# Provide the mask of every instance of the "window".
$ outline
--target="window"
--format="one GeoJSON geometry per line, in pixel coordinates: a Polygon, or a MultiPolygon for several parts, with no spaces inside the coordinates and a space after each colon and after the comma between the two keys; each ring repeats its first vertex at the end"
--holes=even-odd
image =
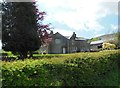
{"type": "Polygon", "coordinates": [[[55,44],[60,44],[61,42],[61,40],[59,39],[55,39],[55,44]]]}

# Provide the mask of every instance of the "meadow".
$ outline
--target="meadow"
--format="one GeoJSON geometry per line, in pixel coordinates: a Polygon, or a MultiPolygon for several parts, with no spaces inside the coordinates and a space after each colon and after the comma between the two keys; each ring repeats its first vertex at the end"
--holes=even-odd
{"type": "Polygon", "coordinates": [[[27,59],[23,60],[25,61],[20,60],[8,61],[9,62],[3,61],[1,61],[2,65],[2,76],[1,78],[2,82],[2,86],[75,86],[79,88],[81,86],[119,86],[120,88],[120,82],[119,78],[120,72],[120,58],[119,60],[120,55],[119,50],[103,50],[105,51],[95,52],[85,52],[70,54],[47,54],[45,55],[35,54],[33,58],[27,59]]]}

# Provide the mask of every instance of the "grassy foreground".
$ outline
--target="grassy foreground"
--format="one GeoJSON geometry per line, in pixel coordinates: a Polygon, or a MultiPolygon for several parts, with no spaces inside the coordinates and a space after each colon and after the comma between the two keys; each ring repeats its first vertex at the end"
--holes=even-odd
{"type": "Polygon", "coordinates": [[[75,86],[79,88],[81,86],[120,86],[119,76],[120,74],[120,65],[119,67],[120,59],[119,61],[120,53],[119,54],[118,50],[109,50],[111,51],[92,52],[70,54],[50,55],[44,55],[44,59],[43,56],[41,56],[42,58],[27,59],[23,61],[19,60],[11,62],[6,62],[2,61],[2,79],[1,77],[2,82],[2,86],[75,86]]]}

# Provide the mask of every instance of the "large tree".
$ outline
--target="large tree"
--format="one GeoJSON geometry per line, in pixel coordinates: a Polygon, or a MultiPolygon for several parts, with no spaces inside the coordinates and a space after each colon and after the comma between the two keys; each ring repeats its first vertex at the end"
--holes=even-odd
{"type": "Polygon", "coordinates": [[[3,13],[2,18],[2,48],[6,51],[10,51],[19,53],[20,57],[22,58],[26,58],[28,53],[29,52],[37,50],[40,46],[42,42],[42,37],[45,36],[44,34],[46,30],[49,30],[49,25],[46,25],[46,26],[40,23],[39,21],[42,21],[44,16],[45,12],[39,12],[37,8],[36,7],[34,2],[3,2],[2,5],[2,9],[3,13]]]}
{"type": "Polygon", "coordinates": [[[44,15],[46,15],[46,13],[44,12],[39,12],[39,11],[35,4],[37,3],[33,2],[21,2],[17,3],[13,2],[3,2],[2,5],[2,13],[3,11],[2,18],[2,48],[7,51],[12,51],[13,53],[17,53],[16,52],[20,54],[20,57],[25,58],[27,57],[28,52],[30,52],[30,56],[32,56],[32,54],[31,52],[36,50],[39,49],[39,48],[41,44],[50,43],[51,39],[51,37],[48,32],[49,31],[51,31],[49,27],[49,24],[45,24],[45,26],[42,22],[44,19],[44,15]]]}

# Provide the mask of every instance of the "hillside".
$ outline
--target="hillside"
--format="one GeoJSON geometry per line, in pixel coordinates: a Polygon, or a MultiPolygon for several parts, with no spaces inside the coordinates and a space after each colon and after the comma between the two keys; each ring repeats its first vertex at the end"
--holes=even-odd
{"type": "Polygon", "coordinates": [[[118,41],[118,34],[120,33],[114,33],[112,34],[108,34],[96,37],[94,37],[90,39],[89,38],[89,42],[91,42],[101,40],[107,40],[105,41],[113,40],[118,41]]]}
{"type": "Polygon", "coordinates": [[[101,40],[106,40],[113,39],[118,37],[118,33],[114,33],[112,34],[108,34],[96,37],[97,38],[99,38],[101,40]]]}

